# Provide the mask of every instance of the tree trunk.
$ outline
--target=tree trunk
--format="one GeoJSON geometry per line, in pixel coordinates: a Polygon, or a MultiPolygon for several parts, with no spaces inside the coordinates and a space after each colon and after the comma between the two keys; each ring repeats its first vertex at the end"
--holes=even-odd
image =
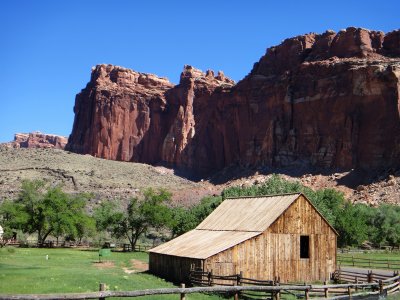
{"type": "Polygon", "coordinates": [[[45,234],[41,240],[40,243],[42,245],[45,243],[46,239],[48,236],[52,231],[52,229],[51,229],[46,233],[45,234]]]}

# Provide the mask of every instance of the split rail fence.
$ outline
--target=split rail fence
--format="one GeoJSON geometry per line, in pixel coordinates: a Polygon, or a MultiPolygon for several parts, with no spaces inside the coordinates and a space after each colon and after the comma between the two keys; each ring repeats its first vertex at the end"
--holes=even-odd
{"type": "Polygon", "coordinates": [[[257,280],[250,278],[243,277],[243,273],[227,276],[214,275],[212,271],[206,272],[199,270],[192,270],[189,277],[190,284],[200,286],[252,286],[269,286],[272,288],[260,294],[260,290],[245,290],[240,293],[241,299],[280,299],[281,296],[287,294],[301,298],[328,298],[328,294],[333,299],[347,298],[361,294],[377,295],[397,292],[400,285],[400,277],[398,272],[394,272],[393,275],[386,275],[369,271],[367,273],[347,271],[338,269],[333,275],[331,279],[335,282],[341,283],[346,282],[345,284],[329,284],[325,281],[323,285],[296,285],[281,283],[278,277],[273,280],[257,280]],[[302,290],[304,294],[297,294],[302,290]]]}
{"type": "MultiPolygon", "coordinates": [[[[78,300],[83,299],[98,299],[103,300],[107,298],[120,297],[138,297],[154,295],[169,295],[173,294],[177,295],[177,299],[185,300],[187,294],[200,293],[221,293],[234,299],[265,299],[265,293],[275,300],[278,300],[286,294],[306,299],[316,299],[320,298],[331,299],[348,299],[352,297],[371,295],[380,296],[394,293],[400,289],[400,275],[377,282],[365,283],[335,284],[311,285],[285,285],[275,282],[275,285],[244,285],[247,279],[241,278],[241,285],[225,286],[218,285],[214,286],[206,286],[186,288],[183,283],[180,288],[169,288],[153,289],[130,291],[105,291],[105,285],[101,284],[98,292],[87,293],[61,294],[9,295],[0,294],[0,300],[49,300],[74,299],[78,300]],[[252,292],[253,296],[248,294],[252,292]]],[[[217,276],[214,280],[220,280],[222,276],[217,276]]]]}
{"type": "Polygon", "coordinates": [[[400,270],[400,260],[381,259],[377,259],[359,258],[352,256],[346,256],[338,255],[337,260],[338,265],[341,266],[348,266],[359,267],[366,268],[364,267],[379,269],[400,270]]]}

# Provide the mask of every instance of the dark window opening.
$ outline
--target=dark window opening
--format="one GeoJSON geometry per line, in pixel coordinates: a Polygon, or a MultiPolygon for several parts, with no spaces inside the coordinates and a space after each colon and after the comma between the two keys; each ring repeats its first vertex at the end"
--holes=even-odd
{"type": "Polygon", "coordinates": [[[309,258],[309,236],[300,236],[300,258],[309,258]]]}

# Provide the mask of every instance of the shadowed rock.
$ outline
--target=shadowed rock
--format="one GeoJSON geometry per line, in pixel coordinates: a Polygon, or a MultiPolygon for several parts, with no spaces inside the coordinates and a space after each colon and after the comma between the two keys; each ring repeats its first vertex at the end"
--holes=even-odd
{"type": "Polygon", "coordinates": [[[394,31],[386,35],[382,32],[351,27],[337,33],[330,31],[320,34],[313,33],[288,39],[277,46],[271,47],[243,80],[236,84],[219,71],[216,77],[211,69],[205,73],[190,66],[185,66],[178,85],[173,85],[167,79],[110,65],[100,65],[93,68],[91,80],[76,98],[74,124],[67,148],[72,151],[115,160],[133,161],[153,164],[162,162],[175,167],[187,169],[199,174],[206,174],[233,164],[249,166],[316,166],[325,168],[366,169],[399,166],[400,152],[399,88],[400,68],[400,52],[399,31],[394,31]]]}

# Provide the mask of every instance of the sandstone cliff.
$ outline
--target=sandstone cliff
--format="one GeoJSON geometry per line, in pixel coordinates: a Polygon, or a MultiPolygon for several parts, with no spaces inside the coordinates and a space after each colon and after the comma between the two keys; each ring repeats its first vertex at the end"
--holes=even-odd
{"type": "Polygon", "coordinates": [[[14,141],[6,143],[0,144],[8,148],[47,148],[64,149],[68,141],[66,137],[61,136],[52,134],[46,134],[39,132],[33,132],[31,133],[16,133],[14,136],[14,141]]]}
{"type": "Polygon", "coordinates": [[[110,65],[99,65],[93,69],[90,82],[75,99],[75,123],[66,149],[80,153],[86,153],[109,159],[141,162],[153,164],[161,162],[203,174],[211,172],[232,164],[255,166],[284,166],[295,165],[350,169],[355,168],[367,169],[399,166],[400,158],[399,82],[400,74],[400,30],[387,33],[351,27],[336,33],[331,30],[319,35],[313,33],[285,40],[282,44],[268,49],[266,53],[243,80],[236,84],[219,72],[217,76],[211,71],[204,73],[190,66],[185,66],[179,84],[175,86],[165,79],[110,65]]]}

